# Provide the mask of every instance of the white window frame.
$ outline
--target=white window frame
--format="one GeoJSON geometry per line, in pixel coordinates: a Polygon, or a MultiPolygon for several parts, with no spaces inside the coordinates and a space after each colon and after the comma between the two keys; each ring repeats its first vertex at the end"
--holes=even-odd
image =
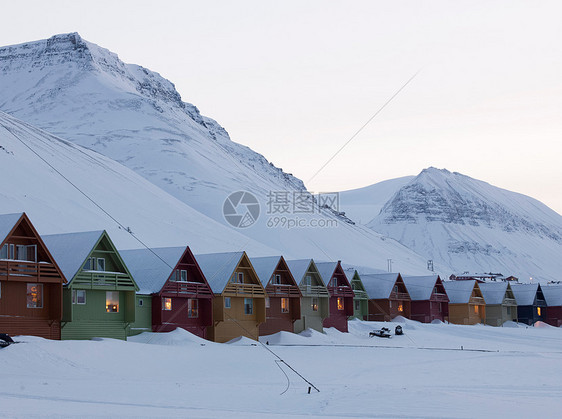
{"type": "Polygon", "coordinates": [[[86,290],[79,290],[73,289],[72,292],[72,304],[82,305],[86,305],[86,290]],[[84,293],[84,302],[78,302],[78,293],[79,291],[84,293]]]}
{"type": "Polygon", "coordinates": [[[272,281],[271,281],[273,285],[281,285],[281,275],[279,274],[276,274],[272,275],[272,281]]]}
{"type": "Polygon", "coordinates": [[[162,311],[172,311],[173,307],[173,302],[171,297],[162,297],[162,311]],[[168,309],[166,306],[166,304],[169,299],[170,304],[168,309]]]}
{"type": "Polygon", "coordinates": [[[319,310],[319,298],[317,297],[312,297],[311,300],[311,310],[315,312],[319,310]]]}
{"type": "Polygon", "coordinates": [[[9,259],[9,247],[7,243],[0,248],[0,259],[9,259]]]}
{"type": "Polygon", "coordinates": [[[188,275],[187,270],[182,269],[181,271],[180,269],[180,282],[188,282],[188,275]]]}
{"type": "Polygon", "coordinates": [[[143,307],[144,301],[143,303],[143,299],[138,299],[138,305],[139,307],[143,307]]]}
{"type": "Polygon", "coordinates": [[[225,297],[224,300],[224,308],[226,309],[230,309],[231,307],[231,297],[225,297]]]}
{"type": "Polygon", "coordinates": [[[247,315],[252,315],[254,314],[253,309],[253,298],[244,298],[244,314],[247,315]],[[249,311],[248,309],[249,307],[249,311]]]}
{"type": "Polygon", "coordinates": [[[119,313],[120,311],[120,303],[119,305],[120,300],[120,296],[119,291],[106,291],[106,313],[112,313],[110,314],[119,313]],[[109,299],[108,296],[109,293],[116,294],[117,300],[117,310],[115,311],[111,311],[108,309],[108,305],[107,303],[109,299]]]}
{"type": "Polygon", "coordinates": [[[267,297],[265,299],[265,306],[266,308],[270,308],[270,299],[271,298],[267,297]]]}
{"type": "Polygon", "coordinates": [[[105,273],[106,269],[105,258],[96,258],[96,271],[104,271],[105,273]],[[102,261],[103,267],[103,269],[100,269],[100,261],[102,261]]]}

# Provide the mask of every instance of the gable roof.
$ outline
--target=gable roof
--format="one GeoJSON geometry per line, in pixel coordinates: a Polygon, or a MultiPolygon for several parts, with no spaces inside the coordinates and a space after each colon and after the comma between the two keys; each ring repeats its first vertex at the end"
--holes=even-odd
{"type": "Polygon", "coordinates": [[[4,214],[0,215],[0,244],[3,243],[9,234],[25,213],[13,213],[11,214],[4,214]]]}
{"type": "MultiPolygon", "coordinates": [[[[308,271],[311,265],[316,266],[313,259],[300,259],[298,260],[292,260],[286,261],[289,268],[296,282],[300,285],[300,284],[308,271]]],[[[323,286],[325,286],[324,282],[320,274],[319,276],[323,286]]]]}
{"type": "Polygon", "coordinates": [[[74,277],[79,271],[87,258],[106,231],[101,230],[97,231],[70,233],[41,236],[50,251],[67,280],[71,282],[74,277]]]}
{"type": "Polygon", "coordinates": [[[315,264],[325,284],[328,285],[337,267],[338,263],[336,262],[320,262],[315,264]]]}
{"type": "Polygon", "coordinates": [[[538,290],[539,284],[535,283],[536,284],[513,284],[511,287],[517,303],[517,305],[523,306],[534,305],[536,295],[538,290]]]}
{"type": "Polygon", "coordinates": [[[236,268],[245,254],[245,252],[237,252],[215,253],[195,255],[195,258],[207,280],[207,281],[213,292],[213,293],[218,294],[222,293],[236,268]]]}
{"type": "Polygon", "coordinates": [[[149,294],[158,293],[165,284],[174,269],[186,251],[188,246],[172,247],[148,249],[137,249],[120,251],[121,256],[125,262],[140,289],[139,288],[138,294],[149,294]]]}
{"type": "Polygon", "coordinates": [[[541,287],[547,306],[562,306],[562,285],[547,285],[541,287]]]}
{"type": "Polygon", "coordinates": [[[254,257],[250,259],[253,267],[258,277],[264,288],[267,286],[274,272],[281,260],[281,256],[273,256],[269,257],[254,257]]]}
{"type": "Polygon", "coordinates": [[[363,274],[361,277],[363,284],[368,295],[369,299],[385,299],[389,298],[395,284],[399,277],[401,277],[399,273],[386,273],[382,274],[363,274]]]}
{"type": "Polygon", "coordinates": [[[508,286],[508,282],[489,282],[478,284],[481,291],[486,304],[493,305],[497,305],[502,304],[506,294],[508,286]]]}
{"type": "Polygon", "coordinates": [[[468,304],[472,295],[477,280],[459,280],[457,281],[442,281],[448,296],[450,304],[468,304]]]}
{"type": "Polygon", "coordinates": [[[440,275],[428,275],[426,276],[404,276],[402,277],[412,301],[417,301],[428,300],[431,298],[433,290],[440,275]]]}

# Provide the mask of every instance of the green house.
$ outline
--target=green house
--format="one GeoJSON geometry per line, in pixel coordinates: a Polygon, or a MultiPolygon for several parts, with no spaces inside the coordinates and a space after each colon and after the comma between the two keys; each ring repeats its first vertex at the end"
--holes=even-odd
{"type": "Polygon", "coordinates": [[[367,320],[368,316],[368,304],[369,298],[357,270],[356,269],[350,283],[355,296],[353,300],[354,315],[349,317],[351,319],[356,318],[360,320],[367,320]]]}
{"type": "Polygon", "coordinates": [[[126,339],[130,325],[135,322],[135,294],[138,288],[125,264],[108,235],[105,231],[84,232],[43,236],[44,241],[69,282],[63,289],[63,318],[61,324],[61,339],[88,339],[99,337],[126,339]]]}

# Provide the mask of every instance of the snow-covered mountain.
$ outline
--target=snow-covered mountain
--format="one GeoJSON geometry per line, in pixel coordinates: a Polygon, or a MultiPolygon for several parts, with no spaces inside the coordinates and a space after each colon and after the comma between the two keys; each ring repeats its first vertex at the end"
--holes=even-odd
{"type": "MultiPolygon", "coordinates": [[[[223,216],[223,205],[228,195],[236,191],[249,191],[257,198],[261,214],[250,227],[236,230],[236,236],[224,233],[226,242],[232,245],[229,250],[247,249],[246,243],[261,243],[265,249],[275,249],[290,258],[341,259],[349,264],[385,269],[388,257],[394,260],[394,268],[413,273],[424,273],[426,269],[424,258],[395,241],[384,237],[363,226],[350,225],[335,211],[314,205],[312,212],[303,211],[295,203],[294,195],[306,189],[301,181],[273,166],[265,158],[246,147],[232,142],[223,128],[213,120],[200,115],[196,107],[182,101],[173,84],[153,72],[142,67],[121,62],[117,55],[84,40],[77,33],[55,36],[47,40],[0,48],[0,109],[20,119],[74,143],[96,151],[126,166],[189,207],[190,216],[182,220],[168,215],[166,200],[158,207],[154,199],[145,206],[159,209],[145,214],[140,199],[119,199],[118,204],[108,203],[112,210],[124,215],[130,209],[133,215],[127,216],[131,224],[153,223],[153,231],[143,230],[143,240],[161,243],[157,226],[161,223],[186,223],[184,240],[191,244],[190,224],[198,211],[203,218],[194,225],[204,225],[213,237],[222,235],[224,230],[215,226],[231,227],[223,216]],[[210,217],[215,223],[206,223],[210,217]]],[[[82,171],[72,165],[75,171],[68,176],[79,178],[85,191],[94,182],[93,189],[102,193],[105,185],[111,185],[116,200],[121,183],[114,186],[110,176],[87,174],[93,167],[85,166],[82,171]]],[[[79,214],[66,212],[67,206],[59,206],[59,202],[72,202],[59,189],[54,179],[45,189],[43,199],[53,210],[78,223],[79,214]]],[[[16,189],[1,186],[0,191],[13,202],[0,204],[0,211],[27,210],[32,217],[43,208],[10,197],[16,189]]],[[[18,170],[18,164],[13,162],[13,176],[19,180],[29,175],[18,170]]],[[[62,169],[72,157],[55,161],[62,169]]],[[[31,170],[28,174],[37,181],[44,176],[31,170]]],[[[108,171],[121,176],[121,171],[113,167],[108,171]]],[[[20,186],[23,190],[29,186],[23,182],[20,186]]],[[[92,224],[88,229],[104,227],[92,224]]],[[[132,231],[139,232],[139,227],[135,224],[132,231]]],[[[239,207],[244,209],[246,203],[241,201],[239,207]]],[[[0,174],[4,175],[4,167],[0,167],[0,174]]],[[[22,163],[21,168],[30,166],[22,163]]]]}
{"type": "MultiPolygon", "coordinates": [[[[398,179],[396,191],[379,212],[376,202],[372,207],[372,219],[366,225],[376,231],[395,239],[429,259],[452,268],[454,272],[461,273],[465,271],[496,272],[518,276],[525,281],[531,277],[541,280],[559,280],[562,269],[562,216],[538,201],[527,196],[502,189],[464,175],[434,168],[428,168],[404,185],[398,186],[404,178],[398,179]]],[[[355,196],[355,204],[362,203],[366,207],[374,198],[365,194],[362,202],[360,196],[355,196]]],[[[342,210],[346,210],[345,201],[342,197],[342,210]]]]}

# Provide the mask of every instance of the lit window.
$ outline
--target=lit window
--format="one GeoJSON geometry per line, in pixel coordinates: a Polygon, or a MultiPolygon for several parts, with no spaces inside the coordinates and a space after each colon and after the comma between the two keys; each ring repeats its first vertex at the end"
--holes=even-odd
{"type": "Polygon", "coordinates": [[[401,304],[398,305],[398,310],[399,312],[403,312],[403,305],[401,304]]]}
{"type": "Polygon", "coordinates": [[[289,298],[281,298],[281,309],[282,313],[288,313],[289,311],[289,298]]]}
{"type": "Polygon", "coordinates": [[[111,313],[118,313],[119,311],[119,292],[117,291],[106,291],[106,312],[111,313]]]}
{"type": "Polygon", "coordinates": [[[269,297],[266,297],[265,300],[265,304],[266,308],[270,308],[270,301],[269,297]]]}
{"type": "Polygon", "coordinates": [[[170,298],[164,297],[163,300],[162,305],[162,309],[166,311],[168,311],[172,310],[172,299],[170,298]]]}
{"type": "Polygon", "coordinates": [[[474,313],[477,314],[478,314],[478,306],[474,306],[474,313]]]}
{"type": "Polygon", "coordinates": [[[224,307],[227,308],[231,308],[231,298],[229,297],[225,297],[224,302],[224,307]]]}
{"type": "Polygon", "coordinates": [[[180,273],[180,281],[183,282],[187,282],[187,270],[181,270],[180,273]]]}
{"type": "Polygon", "coordinates": [[[340,310],[344,310],[344,301],[342,297],[338,297],[337,300],[337,309],[340,310]]]}
{"type": "Polygon", "coordinates": [[[250,315],[253,314],[253,299],[251,298],[244,298],[244,312],[246,315],[250,315]]]}
{"type": "Polygon", "coordinates": [[[72,293],[72,303],[75,304],[85,305],[86,303],[86,290],[73,290],[72,293]]]}
{"type": "Polygon", "coordinates": [[[27,308],[43,308],[43,284],[27,284],[27,308]]]}
{"type": "Polygon", "coordinates": [[[312,297],[311,301],[311,305],[312,311],[318,311],[318,298],[316,297],[312,297]]]}
{"type": "Polygon", "coordinates": [[[105,259],[103,258],[97,258],[97,271],[105,271],[105,259]]]}
{"type": "Polygon", "coordinates": [[[188,299],[188,317],[191,318],[198,318],[198,300],[196,299],[188,299]]]}
{"type": "Polygon", "coordinates": [[[8,259],[8,244],[4,244],[0,249],[0,259],[8,259]]]}
{"type": "Polygon", "coordinates": [[[541,316],[541,307],[537,307],[537,315],[540,316],[541,316]]]}

